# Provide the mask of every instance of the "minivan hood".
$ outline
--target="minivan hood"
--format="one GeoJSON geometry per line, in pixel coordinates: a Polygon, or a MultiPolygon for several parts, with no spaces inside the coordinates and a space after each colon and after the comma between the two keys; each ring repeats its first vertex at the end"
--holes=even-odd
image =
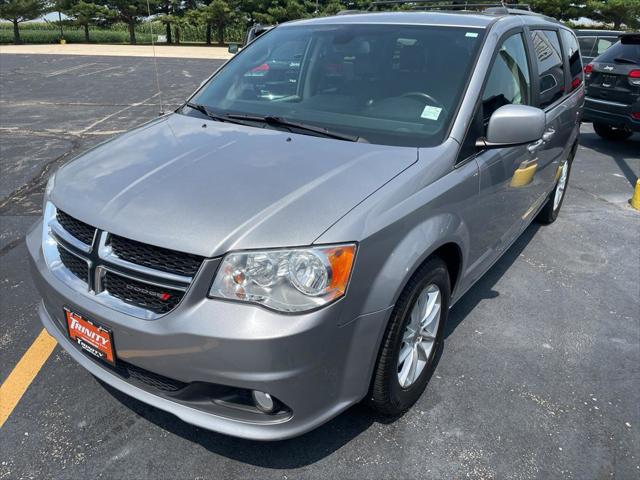
{"type": "Polygon", "coordinates": [[[206,120],[179,114],[171,114],[105,143],[82,155],[59,170],[50,197],[54,204],[67,213],[101,229],[150,244],[209,257],[220,255],[230,250],[308,245],[353,207],[417,160],[417,149],[356,143],[206,120]]]}

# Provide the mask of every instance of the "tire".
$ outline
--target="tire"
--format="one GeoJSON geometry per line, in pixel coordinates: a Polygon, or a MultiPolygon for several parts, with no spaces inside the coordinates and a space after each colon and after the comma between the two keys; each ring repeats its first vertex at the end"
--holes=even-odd
{"type": "Polygon", "coordinates": [[[536,217],[536,222],[546,225],[553,223],[557,218],[565,198],[571,170],[571,168],[577,147],[577,144],[571,151],[564,165],[566,166],[566,176],[563,184],[562,173],[554,188],[547,199],[545,204],[536,217]],[[558,202],[556,202],[556,195],[561,195],[558,202]],[[559,188],[563,190],[559,194],[558,192],[559,188]]]}
{"type": "MultiPolygon", "coordinates": [[[[411,278],[401,294],[391,315],[378,356],[367,401],[370,407],[383,415],[398,416],[412,406],[422,394],[434,370],[443,339],[443,327],[446,323],[450,302],[451,287],[447,265],[439,257],[432,257],[425,262],[411,278]],[[435,286],[439,290],[440,300],[439,322],[433,329],[433,340],[416,341],[422,345],[415,345],[416,352],[422,353],[421,369],[414,381],[408,385],[402,386],[400,379],[407,364],[403,363],[400,369],[400,352],[403,347],[413,352],[405,336],[413,324],[411,313],[425,293],[430,294],[435,286]],[[428,355],[423,349],[429,348],[427,344],[431,345],[428,355]]],[[[423,304],[428,305],[430,297],[423,304]]]]}
{"type": "Polygon", "coordinates": [[[614,127],[610,125],[598,122],[594,122],[593,127],[596,134],[605,139],[610,140],[619,141],[627,139],[634,133],[623,128],[614,127]]]}

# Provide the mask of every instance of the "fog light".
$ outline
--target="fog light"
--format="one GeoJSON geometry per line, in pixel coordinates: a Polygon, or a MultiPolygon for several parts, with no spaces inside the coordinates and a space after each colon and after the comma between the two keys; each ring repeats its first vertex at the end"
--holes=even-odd
{"type": "Polygon", "coordinates": [[[253,400],[255,404],[258,409],[265,413],[272,413],[275,409],[276,403],[272,397],[267,393],[253,390],[252,393],[253,400]]]}

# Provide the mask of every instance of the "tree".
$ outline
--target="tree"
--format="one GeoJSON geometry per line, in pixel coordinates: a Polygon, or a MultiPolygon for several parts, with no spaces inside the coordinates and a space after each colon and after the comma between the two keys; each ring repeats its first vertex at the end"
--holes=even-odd
{"type": "Polygon", "coordinates": [[[175,22],[182,3],[178,0],[162,0],[157,10],[163,14],[157,17],[158,20],[165,25],[166,42],[169,44],[173,43],[172,36],[172,27],[175,22]]]}
{"type": "Polygon", "coordinates": [[[570,20],[578,16],[578,9],[576,6],[576,2],[572,0],[531,0],[531,6],[534,11],[560,20],[570,20]]]}
{"type": "Polygon", "coordinates": [[[157,0],[149,0],[149,5],[146,0],[101,0],[101,4],[113,11],[117,19],[127,24],[131,44],[136,44],[135,28],[141,19],[151,14],[157,13],[157,0]]]}
{"type": "Polygon", "coordinates": [[[340,2],[336,0],[332,0],[332,1],[327,2],[321,10],[322,14],[327,15],[334,15],[343,10],[345,10],[345,8],[340,2]]]}
{"type": "Polygon", "coordinates": [[[42,0],[0,0],[0,18],[7,20],[13,23],[14,41],[15,45],[21,43],[19,28],[19,23],[37,18],[43,15],[47,10],[47,4],[42,0]]]}
{"type": "MultiPolygon", "coordinates": [[[[198,9],[198,16],[201,21],[206,24],[208,33],[210,32],[211,25],[216,28],[219,45],[224,45],[224,35],[226,27],[233,22],[237,15],[226,0],[213,0],[207,5],[201,5],[198,9]]],[[[210,33],[207,39],[207,44],[211,44],[210,33]]]]}
{"type": "Polygon", "coordinates": [[[587,5],[589,10],[593,12],[591,16],[595,19],[603,21],[607,23],[613,23],[613,28],[617,30],[624,24],[630,28],[636,28],[640,26],[640,0],[590,0],[587,5]]]}
{"type": "Polygon", "coordinates": [[[297,19],[309,17],[315,10],[315,3],[311,2],[301,2],[297,0],[272,0],[265,3],[266,9],[260,9],[256,11],[260,13],[253,13],[253,16],[258,22],[268,24],[275,24],[297,19]]]}
{"type": "Polygon", "coordinates": [[[172,44],[173,42],[172,27],[177,23],[178,17],[175,15],[165,13],[157,17],[157,20],[161,22],[165,26],[166,44],[172,44]]]}
{"type": "Polygon", "coordinates": [[[83,27],[85,36],[85,42],[90,43],[89,25],[103,24],[107,22],[112,15],[107,7],[93,3],[86,2],[82,0],[68,0],[62,3],[60,7],[63,13],[71,18],[75,24],[83,27]]]}

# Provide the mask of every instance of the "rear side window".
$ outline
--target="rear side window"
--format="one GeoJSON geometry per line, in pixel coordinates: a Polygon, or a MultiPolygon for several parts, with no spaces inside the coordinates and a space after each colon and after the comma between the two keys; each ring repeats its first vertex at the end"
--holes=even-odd
{"type": "Polygon", "coordinates": [[[601,55],[603,53],[607,50],[616,42],[616,38],[598,38],[596,44],[595,56],[601,55]]]}
{"type": "Polygon", "coordinates": [[[538,69],[538,79],[540,94],[540,108],[545,108],[553,103],[562,97],[564,93],[564,78],[563,63],[559,38],[557,32],[553,30],[532,30],[531,33],[538,69]]]}
{"type": "Polygon", "coordinates": [[[561,30],[561,36],[563,41],[565,56],[567,58],[569,65],[569,73],[571,81],[571,92],[581,85],[583,81],[583,76],[582,63],[578,43],[576,38],[569,30],[561,30]]]}
{"type": "Polygon", "coordinates": [[[594,49],[596,38],[594,37],[580,37],[578,39],[580,47],[581,52],[583,56],[593,56],[592,53],[594,49]]]}
{"type": "Polygon", "coordinates": [[[616,58],[618,63],[628,63],[633,62],[640,65],[640,44],[631,44],[633,43],[624,44],[617,42],[603,54],[596,59],[597,62],[610,63],[616,63],[616,58]]]}
{"type": "Polygon", "coordinates": [[[502,106],[509,104],[521,104],[526,105],[530,104],[530,76],[525,47],[522,34],[515,34],[506,39],[500,48],[492,66],[482,97],[483,121],[487,122],[493,112],[502,106]]]}

